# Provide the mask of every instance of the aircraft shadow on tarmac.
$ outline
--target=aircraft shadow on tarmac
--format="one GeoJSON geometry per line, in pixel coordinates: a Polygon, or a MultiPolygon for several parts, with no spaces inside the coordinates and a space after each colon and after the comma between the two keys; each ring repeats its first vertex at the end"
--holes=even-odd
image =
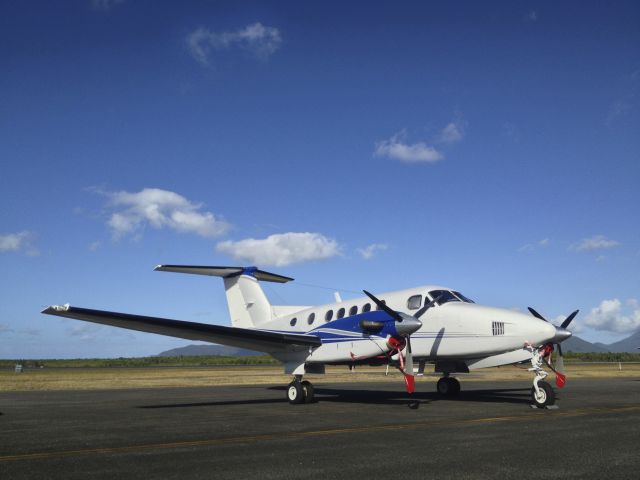
{"type": "MultiPolygon", "coordinates": [[[[394,390],[387,391],[383,390],[355,390],[315,387],[315,403],[322,402],[375,404],[394,405],[409,405],[415,408],[421,404],[444,401],[526,404],[530,404],[530,388],[509,388],[485,390],[469,390],[460,392],[459,396],[452,398],[442,397],[435,392],[417,392],[410,396],[394,390]]],[[[278,404],[287,402],[284,398],[254,398],[252,399],[243,399],[171,404],[144,405],[136,407],[142,409],[184,408],[197,407],[208,407],[238,405],[278,404]]],[[[284,391],[286,386],[273,386],[266,389],[284,391]]]]}

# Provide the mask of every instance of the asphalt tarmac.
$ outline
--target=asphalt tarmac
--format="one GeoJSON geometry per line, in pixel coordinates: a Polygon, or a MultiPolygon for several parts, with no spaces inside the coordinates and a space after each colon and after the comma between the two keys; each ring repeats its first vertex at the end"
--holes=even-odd
{"type": "Polygon", "coordinates": [[[316,404],[290,405],[286,402],[284,386],[261,386],[40,392],[0,392],[0,479],[160,478],[165,479],[326,478],[373,479],[405,478],[470,479],[499,478],[583,478],[636,479],[640,474],[640,379],[572,380],[559,393],[558,410],[532,409],[529,405],[529,385],[519,382],[466,382],[458,399],[440,399],[435,393],[435,381],[420,378],[414,398],[418,408],[411,408],[401,382],[396,388],[390,383],[325,384],[316,386],[316,404]]]}

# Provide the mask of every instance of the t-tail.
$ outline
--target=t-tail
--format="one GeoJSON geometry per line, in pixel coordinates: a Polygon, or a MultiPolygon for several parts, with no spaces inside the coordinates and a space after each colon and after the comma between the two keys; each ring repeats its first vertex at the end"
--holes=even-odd
{"type": "Polygon", "coordinates": [[[259,328],[273,318],[273,308],[258,281],[264,281],[280,283],[285,283],[293,280],[292,278],[263,271],[255,267],[190,266],[182,265],[158,265],[154,270],[221,277],[223,278],[231,321],[233,327],[246,328],[259,328]]]}

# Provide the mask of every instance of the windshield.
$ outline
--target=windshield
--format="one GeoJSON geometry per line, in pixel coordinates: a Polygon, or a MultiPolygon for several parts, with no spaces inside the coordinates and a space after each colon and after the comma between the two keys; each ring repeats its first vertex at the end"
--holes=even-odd
{"type": "Polygon", "coordinates": [[[435,290],[428,293],[435,301],[437,298],[437,304],[442,305],[449,302],[458,302],[462,301],[451,292],[447,290],[435,290]]]}
{"type": "Polygon", "coordinates": [[[475,303],[474,301],[463,295],[460,292],[454,291],[453,292],[458,298],[464,302],[469,303],[475,303]]]}

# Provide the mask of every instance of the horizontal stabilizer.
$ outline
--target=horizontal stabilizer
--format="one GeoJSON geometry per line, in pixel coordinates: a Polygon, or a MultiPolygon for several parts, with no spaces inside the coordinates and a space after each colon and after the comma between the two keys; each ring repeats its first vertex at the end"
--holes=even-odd
{"type": "Polygon", "coordinates": [[[41,312],[45,314],[81,320],[139,331],[164,335],[192,340],[197,340],[216,343],[270,353],[274,352],[303,351],[313,347],[319,347],[322,343],[320,338],[312,335],[281,333],[266,331],[222,326],[152,317],[74,307],[67,305],[60,306],[56,305],[48,307],[41,312]]]}
{"type": "Polygon", "coordinates": [[[254,277],[259,280],[264,281],[280,283],[285,283],[293,280],[293,278],[288,277],[260,270],[255,267],[235,267],[213,266],[199,266],[177,265],[157,265],[154,270],[157,271],[162,271],[182,273],[222,277],[227,278],[242,275],[249,275],[254,277]]]}

